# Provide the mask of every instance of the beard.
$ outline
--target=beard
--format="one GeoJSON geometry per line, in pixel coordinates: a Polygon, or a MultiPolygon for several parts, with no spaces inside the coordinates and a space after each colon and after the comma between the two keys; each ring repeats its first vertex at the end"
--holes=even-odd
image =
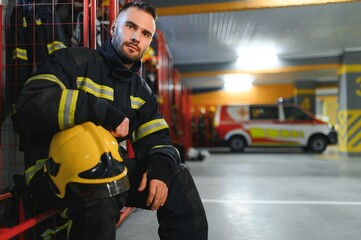
{"type": "Polygon", "coordinates": [[[138,45],[131,42],[125,42],[121,43],[120,41],[113,38],[112,44],[116,52],[121,59],[124,64],[131,64],[136,62],[140,60],[143,56],[145,51],[140,49],[138,45]],[[133,49],[132,51],[128,46],[131,46],[137,48],[137,52],[136,53],[133,49]]]}

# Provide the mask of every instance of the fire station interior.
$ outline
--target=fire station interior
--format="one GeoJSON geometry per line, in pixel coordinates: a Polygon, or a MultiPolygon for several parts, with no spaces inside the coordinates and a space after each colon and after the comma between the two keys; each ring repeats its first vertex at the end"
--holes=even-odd
{"type": "MultiPolygon", "coordinates": [[[[296,240],[313,239],[322,240],[359,239],[361,219],[361,17],[361,1],[345,0],[283,0],[241,0],[207,1],[203,0],[165,1],[149,0],[158,10],[157,31],[149,49],[142,58],[143,64],[140,73],[157,97],[160,109],[169,127],[173,143],[179,151],[183,163],[187,165],[197,186],[207,214],[210,240],[224,239],[231,240],[296,240]]],[[[23,153],[19,149],[21,144],[13,121],[14,105],[24,83],[51,53],[63,47],[86,47],[96,49],[110,36],[109,29],[119,10],[128,0],[36,0],[2,0],[0,4],[1,25],[0,72],[1,80],[0,239],[57,239],[58,231],[67,231],[58,224],[59,209],[39,213],[17,184],[17,176],[23,174],[25,169],[23,153]],[[49,238],[33,235],[40,230],[49,238]]],[[[125,207],[117,224],[117,240],[140,240],[159,239],[156,212],[125,207]]]]}

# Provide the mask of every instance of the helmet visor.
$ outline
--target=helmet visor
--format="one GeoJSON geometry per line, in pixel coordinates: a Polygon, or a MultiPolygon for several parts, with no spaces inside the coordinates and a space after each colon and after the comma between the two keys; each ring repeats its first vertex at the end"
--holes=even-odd
{"type": "Polygon", "coordinates": [[[81,197],[88,198],[97,198],[95,199],[112,197],[114,196],[122,193],[128,190],[130,186],[129,181],[127,176],[126,174],[123,178],[106,183],[96,184],[88,184],[76,183],[72,182],[68,184],[68,185],[72,191],[76,194],[81,197]]]}

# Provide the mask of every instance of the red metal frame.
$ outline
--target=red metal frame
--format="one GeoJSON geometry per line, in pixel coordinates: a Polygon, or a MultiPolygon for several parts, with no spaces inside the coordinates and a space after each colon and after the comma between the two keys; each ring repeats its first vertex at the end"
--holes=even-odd
{"type": "Polygon", "coordinates": [[[84,0],[83,3],[83,40],[83,46],[85,47],[89,47],[89,39],[88,35],[89,31],[89,23],[88,19],[89,13],[89,2],[88,0],[84,0]]]}
{"type": "Polygon", "coordinates": [[[189,97],[189,92],[182,83],[180,74],[173,66],[173,59],[165,38],[161,31],[157,31],[156,38],[158,45],[158,63],[159,67],[158,72],[158,89],[159,109],[165,119],[170,126],[170,131],[173,143],[183,146],[186,154],[188,150],[192,145],[192,138],[190,126],[191,118],[191,105],[189,97]]]}
{"type": "Polygon", "coordinates": [[[1,194],[0,197],[0,201],[3,200],[7,199],[12,197],[12,194],[10,193],[4,193],[6,194],[1,194]]]}
{"type": "MultiPolygon", "coordinates": [[[[3,38],[2,34],[3,30],[3,17],[2,13],[3,11],[3,7],[1,3],[0,4],[0,21],[1,19],[0,26],[0,81],[0,101],[2,101],[2,91],[3,75],[2,71],[3,65],[2,61],[3,55],[3,38]]],[[[4,103],[0,102],[0,112],[1,114],[3,113],[2,104],[4,103]]],[[[2,154],[0,156],[0,164],[2,161],[1,156],[2,154]]],[[[1,183],[0,181],[0,185],[1,187],[1,183]]],[[[1,144],[0,146],[1,148],[1,144]]]]}
{"type": "MultiPolygon", "coordinates": [[[[158,44],[158,62],[159,66],[158,73],[158,89],[159,107],[160,111],[163,115],[164,118],[168,124],[172,124],[172,113],[173,93],[172,95],[173,87],[173,66],[172,57],[167,45],[163,34],[161,31],[157,31],[156,39],[158,44]]],[[[171,136],[173,135],[172,129],[170,126],[171,136]]]]}
{"type": "Polygon", "coordinates": [[[26,230],[27,230],[41,222],[51,217],[60,212],[60,210],[52,209],[50,209],[38,215],[33,218],[31,218],[9,229],[5,230],[3,230],[0,234],[0,239],[4,240],[9,239],[18,235],[26,230]]]}
{"type": "Polygon", "coordinates": [[[120,226],[132,212],[135,209],[131,207],[125,207],[125,208],[121,210],[121,213],[119,221],[117,222],[115,226],[116,228],[120,227],[120,226]]]}
{"type": "Polygon", "coordinates": [[[180,77],[181,77],[178,71],[174,68],[174,84],[175,102],[174,102],[176,110],[176,118],[177,122],[176,123],[179,128],[179,132],[177,138],[179,144],[183,145],[186,154],[192,145],[191,124],[190,126],[191,118],[191,102],[189,96],[190,90],[185,87],[182,83],[180,77]]]}
{"type": "Polygon", "coordinates": [[[119,4],[117,0],[113,1],[112,1],[109,7],[109,15],[110,27],[112,23],[113,23],[117,16],[119,11],[119,4]]]}
{"type": "MultiPolygon", "coordinates": [[[[51,209],[44,212],[34,217],[27,220],[25,218],[23,203],[21,199],[20,198],[19,205],[19,224],[13,227],[9,228],[4,228],[0,229],[0,239],[5,240],[17,236],[19,240],[24,240],[25,236],[24,231],[25,231],[33,227],[37,224],[51,217],[60,212],[60,210],[55,209],[51,209]]],[[[0,201],[14,197],[12,193],[8,192],[0,195],[0,201]]]]}
{"type": "Polygon", "coordinates": [[[96,24],[97,16],[97,0],[91,0],[91,4],[90,9],[91,9],[90,22],[90,48],[95,49],[96,49],[97,33],[97,28],[96,24]]]}

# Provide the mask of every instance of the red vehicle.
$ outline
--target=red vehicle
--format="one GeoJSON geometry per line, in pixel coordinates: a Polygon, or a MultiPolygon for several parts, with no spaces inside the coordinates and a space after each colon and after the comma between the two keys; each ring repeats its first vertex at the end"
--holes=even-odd
{"type": "Polygon", "coordinates": [[[317,119],[311,114],[305,111],[296,105],[288,104],[266,104],[264,105],[259,104],[255,105],[247,105],[219,106],[216,112],[215,119],[215,126],[218,140],[230,147],[232,151],[243,151],[246,146],[255,147],[300,147],[318,153],[322,153],[326,148],[328,144],[337,144],[337,134],[334,128],[330,124],[317,119]]]}

